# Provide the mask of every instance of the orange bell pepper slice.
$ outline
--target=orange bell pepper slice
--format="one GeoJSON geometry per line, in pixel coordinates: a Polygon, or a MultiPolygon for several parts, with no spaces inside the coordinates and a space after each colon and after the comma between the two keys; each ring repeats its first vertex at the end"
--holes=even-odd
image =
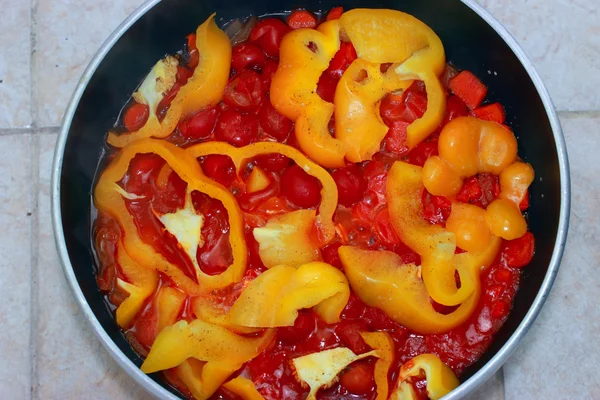
{"type": "Polygon", "coordinates": [[[340,19],[340,26],[346,33],[356,50],[358,57],[372,63],[401,63],[393,68],[401,79],[409,80],[418,79],[424,82],[427,94],[428,103],[427,108],[423,116],[412,123],[407,127],[407,146],[412,149],[439,127],[444,117],[446,96],[439,79],[445,67],[445,55],[442,42],[432,29],[413,16],[396,10],[378,9],[354,9],[344,13],[340,19]]]}
{"type": "Polygon", "coordinates": [[[512,132],[500,124],[471,117],[461,117],[451,121],[442,129],[439,139],[439,156],[430,157],[425,163],[423,169],[423,184],[430,193],[440,196],[453,197],[460,191],[464,178],[481,173],[489,173],[500,175],[501,191],[499,198],[492,202],[485,211],[473,206],[455,204],[447,226],[449,230],[457,233],[458,237],[471,238],[468,242],[464,240],[459,243],[460,247],[466,250],[482,250],[491,234],[510,240],[523,236],[527,229],[527,224],[519,209],[520,204],[534,178],[533,168],[528,164],[517,161],[517,142],[512,132]],[[489,225],[478,223],[468,223],[476,221],[483,221],[489,225]]]}
{"type": "Polygon", "coordinates": [[[188,154],[195,158],[211,154],[220,154],[230,156],[239,173],[245,161],[252,158],[260,155],[277,153],[285,156],[291,159],[306,172],[319,180],[322,186],[321,193],[321,202],[318,208],[318,214],[315,218],[315,225],[320,233],[321,245],[325,245],[335,238],[335,227],[333,221],[333,215],[337,206],[338,196],[337,187],[334,180],[328,172],[319,165],[308,158],[301,152],[294,148],[284,144],[273,142],[259,142],[238,148],[223,142],[208,142],[191,146],[187,150],[188,154]]]}
{"type": "Polygon", "coordinates": [[[123,246],[128,255],[138,263],[149,269],[164,273],[174,280],[182,290],[191,295],[199,295],[217,288],[222,288],[240,280],[245,271],[247,258],[247,249],[244,237],[244,229],[241,211],[233,195],[225,189],[204,176],[197,161],[185,150],[161,140],[151,139],[144,139],[135,142],[121,150],[101,175],[94,192],[94,199],[96,207],[115,218],[121,227],[123,234],[123,246]],[[134,220],[127,210],[123,196],[125,191],[117,184],[127,172],[131,160],[138,154],[153,153],[162,157],[187,185],[188,194],[196,190],[222,202],[228,213],[230,229],[229,239],[233,255],[233,263],[220,275],[207,275],[196,266],[196,280],[190,278],[179,268],[167,260],[150,245],[142,241],[138,234],[134,220]]]}
{"type": "Polygon", "coordinates": [[[239,376],[223,384],[224,388],[232,392],[243,400],[264,400],[264,398],[257,390],[253,382],[246,378],[239,376]]]}
{"type": "Polygon", "coordinates": [[[217,104],[222,97],[229,78],[232,46],[228,36],[218,28],[215,22],[215,14],[213,14],[196,30],[196,44],[200,57],[199,62],[190,78],[185,85],[181,87],[169,107],[163,120],[159,122],[156,109],[165,92],[164,87],[169,90],[174,82],[176,71],[176,65],[172,65],[172,57],[160,61],[153,69],[140,88],[143,96],[136,96],[150,106],[150,115],[144,126],[136,132],[126,133],[118,135],[114,132],[109,132],[107,142],[116,147],[123,147],[137,140],[150,137],[163,138],[171,134],[178,124],[180,119],[194,112],[217,104]]]}

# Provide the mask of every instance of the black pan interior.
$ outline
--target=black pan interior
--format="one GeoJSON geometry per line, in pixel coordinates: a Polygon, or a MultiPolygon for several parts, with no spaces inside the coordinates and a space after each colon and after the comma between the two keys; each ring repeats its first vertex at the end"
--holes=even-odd
{"type": "Polygon", "coordinates": [[[557,232],[560,200],[559,169],[556,146],[548,117],[533,83],[515,55],[496,32],[474,12],[459,0],[401,0],[350,0],[343,3],[322,0],[230,0],[226,2],[214,0],[162,0],[124,34],[102,62],[88,84],[75,113],[66,144],[60,186],[62,220],[69,257],[79,284],[96,317],[121,350],[138,366],[142,362],[122,335],[96,284],[89,235],[92,184],[107,132],[123,105],[156,61],[165,55],[181,49],[187,34],[191,32],[213,12],[217,12],[218,23],[222,24],[232,19],[302,8],[318,11],[341,5],[346,9],[361,7],[394,8],[413,14],[435,30],[444,43],[447,59],[460,68],[472,71],[489,87],[489,99],[501,102],[506,108],[508,119],[518,138],[520,156],[534,165],[536,179],[531,188],[530,227],[536,238],[536,256],[524,272],[520,290],[516,297],[512,313],[487,353],[461,377],[465,380],[485,364],[502,346],[514,331],[532,304],[547,271],[557,232]]]}

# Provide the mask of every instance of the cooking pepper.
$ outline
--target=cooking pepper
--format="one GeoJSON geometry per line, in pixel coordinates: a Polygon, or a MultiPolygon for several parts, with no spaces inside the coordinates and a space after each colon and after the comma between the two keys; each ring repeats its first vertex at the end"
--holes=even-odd
{"type": "Polygon", "coordinates": [[[404,363],[401,367],[396,388],[392,394],[389,400],[417,400],[410,382],[411,378],[416,378],[420,376],[422,372],[425,374],[427,396],[432,400],[438,400],[449,393],[457,387],[460,383],[453,371],[446,365],[434,354],[421,354],[404,363]]]}
{"type": "Polygon", "coordinates": [[[483,213],[483,218],[489,227],[487,233],[481,231],[486,228],[480,224],[468,224],[467,220],[481,219],[482,211],[472,207],[453,205],[453,210],[457,207],[463,207],[458,211],[453,211],[449,219],[450,225],[448,229],[456,232],[453,228],[462,224],[461,236],[476,239],[471,244],[461,243],[460,247],[466,250],[479,250],[486,245],[483,238],[490,236],[489,232],[508,240],[516,239],[526,233],[526,223],[519,209],[519,205],[534,177],[533,170],[530,165],[517,161],[517,142],[512,132],[500,124],[471,117],[460,117],[451,121],[442,129],[438,142],[439,156],[430,157],[425,163],[423,169],[423,184],[428,191],[437,196],[455,197],[462,187],[464,178],[481,173],[490,173],[501,176],[501,192],[498,199],[494,200],[483,213]]]}
{"type": "Polygon", "coordinates": [[[374,373],[374,377],[376,385],[376,389],[377,393],[376,400],[388,400],[389,387],[388,378],[391,365],[394,359],[394,344],[393,340],[389,334],[381,331],[382,332],[364,332],[360,334],[368,346],[377,351],[378,359],[375,364],[374,373]]]}
{"type": "Polygon", "coordinates": [[[328,124],[334,112],[334,105],[321,99],[316,90],[319,79],[340,47],[340,28],[339,19],[323,22],[317,29],[298,29],[286,34],[282,40],[279,55],[280,61],[276,72],[273,77],[270,88],[270,97],[271,103],[277,111],[295,122],[295,133],[299,144],[304,153],[320,165],[331,168],[343,166],[346,150],[343,142],[331,136],[328,129],[328,124]]]}
{"type": "Polygon", "coordinates": [[[241,211],[233,195],[216,183],[204,176],[197,161],[183,149],[161,140],[151,139],[141,139],[122,149],[103,172],[95,188],[94,198],[97,209],[107,213],[117,220],[122,229],[124,249],[133,260],[149,269],[164,273],[174,280],[182,290],[191,295],[201,294],[239,281],[243,275],[246,267],[247,255],[241,211]],[[133,217],[129,214],[123,196],[127,196],[123,189],[117,184],[127,172],[130,162],[136,155],[145,153],[157,154],[167,162],[178,176],[187,183],[188,194],[196,190],[222,202],[223,206],[227,209],[230,227],[229,238],[233,256],[233,262],[223,273],[216,275],[207,275],[196,266],[196,279],[189,278],[179,267],[171,263],[150,245],[142,241],[138,233],[133,217]]]}
{"type": "Polygon", "coordinates": [[[205,362],[190,358],[178,365],[175,369],[176,375],[185,385],[196,400],[205,400],[211,397],[217,390],[227,379],[232,374],[241,367],[241,364],[230,364],[225,361],[221,362],[205,362]]]}
{"type": "Polygon", "coordinates": [[[372,63],[401,63],[393,67],[400,79],[407,80],[419,79],[424,82],[427,94],[427,108],[423,116],[409,125],[407,129],[407,144],[410,149],[414,147],[440,126],[444,116],[446,96],[439,79],[445,67],[445,55],[442,42],[431,28],[413,16],[396,10],[378,9],[354,9],[344,13],[340,19],[340,26],[346,33],[356,50],[358,57],[372,63]]]}
{"type": "Polygon", "coordinates": [[[244,363],[252,359],[262,352],[271,342],[275,334],[274,330],[267,330],[262,336],[251,338],[237,335],[222,327],[210,324],[198,319],[190,322],[183,320],[165,328],[161,331],[155,340],[146,359],[140,368],[144,373],[151,373],[175,367],[190,358],[206,362],[205,368],[226,365],[232,367],[238,366],[234,371],[244,363]]]}
{"type": "Polygon", "coordinates": [[[411,84],[412,80],[402,80],[400,75],[396,74],[392,66],[385,72],[381,72],[380,64],[372,63],[358,57],[348,68],[341,77],[336,89],[334,102],[335,106],[335,137],[345,143],[346,151],[345,158],[352,162],[360,162],[371,159],[374,153],[379,151],[381,142],[390,128],[382,121],[379,110],[379,104],[384,95],[398,89],[406,89],[411,84]]]}
{"type": "Polygon", "coordinates": [[[379,250],[365,250],[351,246],[341,246],[338,251],[345,272],[351,287],[361,300],[367,305],[381,309],[393,320],[417,333],[426,334],[434,334],[446,332],[464,323],[476,308],[481,294],[481,286],[478,278],[483,266],[490,265],[501,243],[498,239],[486,253],[464,253],[456,255],[453,265],[463,276],[467,276],[473,283],[473,289],[469,297],[461,303],[457,309],[447,314],[438,313],[433,307],[430,298],[430,294],[423,281],[422,268],[413,264],[404,264],[400,256],[392,252],[379,250]]]}
{"type": "MultiPolygon", "coordinates": [[[[208,142],[191,146],[186,150],[190,155],[195,158],[212,154],[220,154],[230,156],[239,173],[245,161],[260,155],[277,153],[285,156],[291,159],[308,174],[313,176],[319,180],[322,186],[321,193],[321,201],[318,209],[319,213],[315,218],[315,225],[319,232],[321,241],[320,245],[324,245],[330,242],[335,236],[335,227],[333,223],[333,215],[337,206],[338,196],[337,187],[334,180],[328,172],[296,149],[290,146],[284,144],[273,142],[259,142],[238,148],[223,142],[208,142]]],[[[292,32],[293,33],[303,30],[302,29],[292,32]]]]}
{"type": "Polygon", "coordinates": [[[146,299],[156,290],[158,283],[158,272],[150,270],[140,265],[127,254],[123,247],[123,240],[118,242],[120,250],[117,252],[118,262],[120,267],[128,281],[117,278],[117,286],[130,294],[118,307],[116,311],[116,318],[119,325],[124,328],[128,327],[145,303],[146,299]]]}
{"type": "Polygon", "coordinates": [[[339,322],[341,313],[349,298],[349,289],[348,282],[343,273],[331,265],[321,262],[312,262],[296,268],[282,265],[274,267],[263,273],[251,282],[236,301],[229,312],[229,321],[236,325],[250,327],[263,327],[292,326],[298,315],[298,309],[311,308],[327,323],[334,323],[339,322]]]}
{"type": "Polygon", "coordinates": [[[138,100],[150,106],[150,114],[144,126],[137,131],[118,135],[114,132],[109,132],[107,140],[110,145],[117,147],[123,147],[136,140],[152,137],[163,138],[171,134],[181,119],[196,111],[215,105],[221,100],[229,78],[232,46],[228,36],[218,28],[215,22],[215,14],[213,14],[196,29],[196,47],[200,56],[198,64],[195,68],[193,74],[179,90],[172,101],[163,120],[160,122],[156,113],[156,108],[166,92],[172,88],[177,70],[177,64],[172,63],[173,57],[167,58],[165,62],[159,62],[151,72],[134,96],[138,100]]]}
{"type": "Polygon", "coordinates": [[[264,400],[264,398],[257,390],[253,382],[246,378],[239,376],[223,384],[224,388],[232,392],[243,400],[264,400]]]}
{"type": "MultiPolygon", "coordinates": [[[[462,270],[456,268],[455,261],[456,239],[455,234],[437,225],[430,225],[422,216],[423,212],[421,200],[421,196],[423,189],[422,168],[402,162],[396,162],[390,170],[387,181],[386,194],[392,225],[394,229],[404,243],[421,256],[421,270],[424,283],[430,296],[438,303],[449,306],[453,306],[461,303],[470,297],[479,281],[478,273],[472,274],[470,269],[462,270]],[[460,279],[461,287],[457,289],[455,275],[457,269],[460,279]]],[[[486,253],[492,248],[495,241],[491,241],[482,253],[486,253]]],[[[486,264],[493,262],[493,257],[486,264]]]]}

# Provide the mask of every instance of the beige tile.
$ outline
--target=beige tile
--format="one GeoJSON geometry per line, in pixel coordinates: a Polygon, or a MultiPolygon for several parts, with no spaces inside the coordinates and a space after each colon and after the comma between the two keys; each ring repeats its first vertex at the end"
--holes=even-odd
{"type": "Polygon", "coordinates": [[[600,166],[597,161],[600,150],[600,142],[592,138],[600,129],[600,118],[562,118],[563,126],[566,136],[571,166],[572,188],[572,207],[570,228],[567,246],[557,279],[549,298],[534,326],[524,340],[519,349],[504,367],[507,400],[552,399],[600,399],[600,376],[598,359],[600,346],[600,309],[597,305],[600,291],[600,276],[599,271],[600,251],[598,245],[600,238],[600,215],[597,204],[600,194],[599,180],[600,166]]]}
{"type": "Polygon", "coordinates": [[[0,240],[0,292],[2,296],[0,303],[0,386],[3,398],[25,399],[30,397],[30,337],[31,291],[31,218],[30,189],[30,134],[17,134],[19,135],[0,136],[0,148],[5,149],[0,160],[0,225],[2,229],[2,240],[0,240]]]}
{"type": "Polygon", "coordinates": [[[465,400],[505,400],[504,385],[504,379],[503,372],[504,371],[500,370],[477,390],[465,400]]]}
{"type": "Polygon", "coordinates": [[[0,128],[10,128],[23,127],[31,125],[30,95],[30,38],[31,34],[30,27],[30,2],[21,0],[2,0],[2,18],[0,38],[0,128]]]}
{"type": "Polygon", "coordinates": [[[500,20],[523,47],[535,64],[550,92],[554,102],[559,110],[600,110],[600,96],[597,89],[600,84],[600,14],[597,0],[526,0],[479,0],[494,16],[500,20]]]}
{"type": "Polygon", "coordinates": [[[37,101],[39,126],[54,126],[59,124],[64,111],[77,82],[91,58],[110,34],[143,0],[110,0],[106,1],[88,0],[38,0],[36,11],[36,27],[37,39],[35,63],[35,77],[37,84],[38,97],[37,101]]]}
{"type": "Polygon", "coordinates": [[[40,176],[39,201],[39,217],[38,282],[38,302],[39,324],[37,328],[37,386],[34,390],[39,399],[141,399],[149,397],[143,391],[112,359],[100,343],[84,319],[65,280],[55,249],[50,220],[49,185],[53,152],[56,138],[55,134],[40,135],[40,157],[39,172],[40,176]]]}

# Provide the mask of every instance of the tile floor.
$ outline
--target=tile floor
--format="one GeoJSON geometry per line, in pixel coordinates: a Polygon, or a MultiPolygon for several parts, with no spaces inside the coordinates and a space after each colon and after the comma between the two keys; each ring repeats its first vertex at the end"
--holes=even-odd
{"type": "MultiPolygon", "coordinates": [[[[59,124],[66,104],[79,77],[92,55],[118,23],[140,4],[142,0],[0,0],[3,13],[0,37],[0,148],[8,149],[0,160],[0,224],[6,229],[0,244],[0,291],[5,295],[0,307],[0,319],[3,328],[0,334],[0,386],[3,398],[12,399],[113,399],[148,398],[142,389],[120,370],[100,345],[82,318],[67,286],[55,253],[49,213],[49,191],[50,167],[59,124]]],[[[568,244],[557,282],[539,318],[519,349],[499,373],[475,394],[471,399],[510,400],[545,399],[600,399],[600,374],[597,361],[600,350],[600,311],[593,300],[600,289],[599,261],[600,217],[595,201],[600,198],[599,167],[594,161],[600,151],[600,96],[597,92],[600,82],[600,18],[596,0],[482,0],[483,4],[510,30],[532,58],[548,87],[559,111],[568,144],[573,182],[573,204],[568,244]]]]}

